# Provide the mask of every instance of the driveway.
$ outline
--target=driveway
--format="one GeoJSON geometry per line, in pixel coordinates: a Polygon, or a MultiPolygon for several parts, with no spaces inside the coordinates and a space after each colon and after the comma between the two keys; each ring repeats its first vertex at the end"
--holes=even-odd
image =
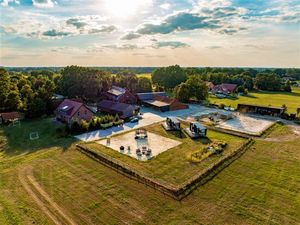
{"type": "Polygon", "coordinates": [[[153,124],[164,120],[164,117],[154,114],[150,112],[147,112],[143,114],[143,118],[137,122],[136,123],[132,123],[128,122],[121,126],[109,128],[104,130],[98,130],[90,132],[75,136],[75,138],[76,138],[82,141],[88,142],[98,140],[106,137],[124,132],[153,124]]]}

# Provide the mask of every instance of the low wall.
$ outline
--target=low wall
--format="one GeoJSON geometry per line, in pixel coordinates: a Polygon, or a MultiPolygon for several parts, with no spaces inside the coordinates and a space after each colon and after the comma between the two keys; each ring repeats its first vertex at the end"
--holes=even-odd
{"type": "Polygon", "coordinates": [[[173,198],[173,199],[180,200],[184,198],[191,193],[194,189],[200,185],[203,185],[236,159],[242,155],[254,142],[252,139],[248,139],[247,142],[224,157],[222,157],[216,162],[208,167],[203,171],[197,174],[187,181],[182,184],[178,186],[174,186],[169,184],[158,181],[148,177],[140,172],[121,162],[105,154],[98,152],[97,153],[90,149],[80,145],[77,145],[77,149],[84,154],[96,161],[115,170],[120,173],[128,177],[146,185],[155,189],[173,198]]]}

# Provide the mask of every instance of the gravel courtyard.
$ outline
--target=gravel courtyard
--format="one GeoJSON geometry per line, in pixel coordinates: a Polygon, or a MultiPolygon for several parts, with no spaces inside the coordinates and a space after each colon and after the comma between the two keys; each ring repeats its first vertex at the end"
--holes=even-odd
{"type": "Polygon", "coordinates": [[[237,131],[244,133],[246,133],[252,135],[258,135],[273,124],[275,122],[270,120],[254,117],[249,116],[237,113],[236,112],[234,118],[226,121],[221,122],[217,127],[237,131]]]}
{"type": "Polygon", "coordinates": [[[103,145],[121,153],[137,159],[142,161],[146,161],[156,156],[161,153],[166,151],[181,144],[181,142],[171,139],[149,132],[148,133],[148,138],[144,139],[135,139],[135,132],[130,132],[123,135],[119,135],[111,138],[110,140],[110,144],[107,144],[107,139],[104,139],[97,142],[99,144],[103,145]],[[151,149],[152,154],[150,156],[142,155],[140,158],[136,153],[136,149],[140,148],[140,149],[144,146],[145,146],[150,149],[151,149]],[[119,149],[123,145],[125,149],[123,151],[119,149]],[[128,151],[128,146],[130,146],[130,151],[128,151]]]}

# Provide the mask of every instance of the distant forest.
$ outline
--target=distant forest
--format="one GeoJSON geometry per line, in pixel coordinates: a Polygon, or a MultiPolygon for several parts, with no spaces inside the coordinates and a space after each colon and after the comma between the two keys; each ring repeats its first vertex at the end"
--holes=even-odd
{"type": "MultiPolygon", "coordinates": [[[[273,72],[279,75],[283,75],[291,73],[297,73],[298,75],[298,79],[300,79],[300,69],[296,68],[260,68],[240,67],[181,67],[190,70],[196,70],[204,72],[206,71],[223,72],[229,72],[236,71],[233,73],[237,73],[241,71],[250,71],[252,74],[256,72],[256,73],[261,72],[273,72]]],[[[163,67],[90,67],[88,68],[106,71],[110,72],[114,74],[119,73],[125,71],[130,71],[137,74],[147,73],[151,73],[155,70],[163,67]]],[[[54,72],[59,72],[65,68],[66,67],[2,67],[4,68],[8,71],[17,72],[21,72],[29,74],[29,73],[33,71],[37,71],[46,70],[54,72]]]]}
{"type": "Polygon", "coordinates": [[[90,67],[70,66],[62,68],[49,67],[35,68],[30,67],[18,68],[0,68],[0,112],[19,111],[25,113],[25,117],[32,118],[53,113],[53,97],[55,93],[60,94],[68,98],[78,98],[87,103],[97,103],[102,97],[104,92],[106,91],[113,85],[124,87],[134,93],[156,91],[166,91],[181,101],[185,102],[191,99],[195,99],[200,101],[208,99],[208,93],[207,82],[211,82],[215,85],[223,83],[230,83],[238,85],[237,92],[244,92],[246,95],[248,91],[256,90],[277,91],[283,91],[290,92],[293,85],[298,85],[297,80],[300,80],[300,69],[263,69],[241,68],[183,68],[176,65],[174,66],[156,68],[150,67],[112,67],[98,68],[90,67]],[[151,73],[151,77],[143,76],[139,76],[140,73],[151,73]]]}

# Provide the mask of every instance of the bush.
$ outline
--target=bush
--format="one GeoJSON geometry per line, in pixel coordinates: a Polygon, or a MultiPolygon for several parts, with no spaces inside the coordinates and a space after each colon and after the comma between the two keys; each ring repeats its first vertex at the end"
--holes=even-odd
{"type": "Polygon", "coordinates": [[[101,128],[104,129],[106,129],[112,127],[114,125],[113,122],[109,122],[111,123],[101,124],[101,128]]]}
{"type": "Polygon", "coordinates": [[[77,134],[81,133],[81,129],[80,124],[76,121],[72,123],[71,126],[71,133],[73,134],[77,134]]]}
{"type": "Polygon", "coordinates": [[[89,127],[89,123],[84,120],[81,120],[80,122],[80,126],[81,132],[84,132],[88,131],[89,127]]]}

